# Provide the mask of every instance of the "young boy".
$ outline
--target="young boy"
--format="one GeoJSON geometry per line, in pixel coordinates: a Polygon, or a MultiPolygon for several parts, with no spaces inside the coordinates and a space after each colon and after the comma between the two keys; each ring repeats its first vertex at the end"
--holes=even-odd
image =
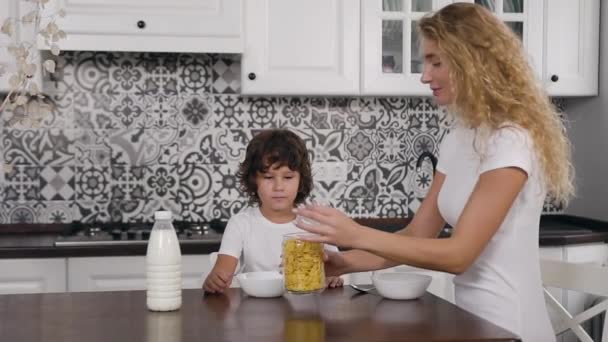
{"type": "MultiPolygon", "coordinates": [[[[250,207],[244,209],[229,220],[224,234],[216,263],[203,284],[203,289],[209,293],[221,293],[230,286],[239,258],[243,255],[244,272],[279,270],[281,262],[282,238],[287,233],[305,232],[294,225],[296,216],[292,211],[296,205],[304,202],[311,192],[313,184],[310,161],[304,142],[293,132],[283,129],[272,129],[260,133],[253,138],[247,148],[245,159],[240,165],[238,175],[242,189],[249,197],[250,207]]],[[[327,282],[329,287],[343,286],[343,280],[339,277],[328,277],[327,282]]],[[[338,251],[335,246],[325,246],[329,250],[338,251]]]]}

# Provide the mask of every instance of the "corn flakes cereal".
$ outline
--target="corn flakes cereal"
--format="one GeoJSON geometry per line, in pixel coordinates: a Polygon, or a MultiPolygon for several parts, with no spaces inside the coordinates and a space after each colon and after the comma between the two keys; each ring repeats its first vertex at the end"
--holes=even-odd
{"type": "Polygon", "coordinates": [[[318,291],[323,289],[325,285],[325,276],[323,258],[323,245],[319,243],[300,240],[297,235],[289,234],[285,236],[283,244],[283,267],[286,291],[296,293],[306,293],[318,291]]]}

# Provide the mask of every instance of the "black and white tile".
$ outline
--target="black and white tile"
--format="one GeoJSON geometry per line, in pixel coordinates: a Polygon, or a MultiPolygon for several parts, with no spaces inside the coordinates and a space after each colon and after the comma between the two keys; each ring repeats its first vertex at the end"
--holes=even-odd
{"type": "Polygon", "coordinates": [[[118,53],[104,52],[92,52],[85,51],[81,52],[73,52],[73,80],[66,80],[66,83],[72,83],[74,91],[93,93],[111,94],[118,90],[113,88],[110,79],[110,71],[112,66],[116,66],[120,57],[118,53]]]}
{"type": "Polygon", "coordinates": [[[137,89],[142,89],[144,86],[144,79],[147,73],[143,65],[136,60],[132,54],[118,53],[116,62],[111,65],[108,72],[109,76],[109,79],[112,89],[119,89],[121,93],[131,93],[136,92],[137,89]]]}
{"type": "Polygon", "coordinates": [[[69,165],[74,163],[73,130],[64,130],[57,128],[52,128],[46,129],[42,128],[36,129],[31,128],[19,129],[11,129],[3,128],[2,140],[4,157],[4,162],[10,165],[37,165],[41,166],[46,165],[69,165]]]}
{"type": "Polygon", "coordinates": [[[206,93],[201,95],[197,95],[183,96],[178,103],[178,116],[177,121],[180,127],[186,127],[192,129],[207,129],[212,127],[213,107],[213,99],[211,95],[206,93]]]}
{"type": "Polygon", "coordinates": [[[40,196],[42,200],[51,201],[71,201],[75,199],[75,167],[71,166],[44,166],[46,167],[41,167],[39,175],[40,196]]]}
{"type": "Polygon", "coordinates": [[[0,204],[0,220],[4,220],[4,223],[39,223],[39,220],[38,220],[40,209],[43,205],[38,201],[20,201],[20,202],[8,200],[0,204]]]}
{"type": "MultiPolygon", "coordinates": [[[[433,174],[430,163],[423,163],[421,170],[415,170],[415,160],[424,150],[437,154],[440,143],[454,120],[428,98],[407,97],[246,97],[239,95],[241,87],[241,64],[239,55],[214,54],[136,53],[112,52],[64,52],[57,59],[59,66],[57,74],[43,76],[43,87],[52,110],[34,128],[15,125],[20,114],[4,115],[0,121],[0,162],[5,162],[10,170],[0,176],[0,222],[38,222],[45,223],[82,221],[150,221],[155,210],[171,210],[177,219],[198,220],[230,217],[247,205],[247,199],[239,188],[236,172],[251,138],[262,129],[279,127],[290,128],[304,140],[311,156],[315,181],[312,196],[359,217],[401,217],[415,213],[429,189],[433,174]]],[[[563,211],[562,205],[548,198],[544,210],[552,213],[563,211]]],[[[560,111],[564,110],[565,101],[557,99],[553,102],[560,111]]]]}
{"type": "Polygon", "coordinates": [[[241,68],[240,57],[237,55],[214,55],[212,58],[213,86],[213,92],[219,94],[238,94],[240,91],[240,86],[241,68]]]}
{"type": "Polygon", "coordinates": [[[88,164],[90,165],[76,166],[76,177],[75,181],[76,189],[76,201],[108,201],[110,198],[111,191],[110,183],[111,179],[110,166],[96,165],[88,164]]]}
{"type": "Polygon", "coordinates": [[[73,105],[73,123],[69,126],[76,129],[93,130],[99,129],[103,130],[110,129],[117,129],[123,126],[130,124],[129,119],[132,121],[132,115],[123,117],[117,116],[128,110],[123,107],[115,109],[117,101],[125,101],[123,96],[114,96],[98,93],[78,92],[73,94],[74,98],[73,105]]]}
{"type": "Polygon", "coordinates": [[[115,130],[104,130],[98,129],[94,130],[88,129],[83,130],[77,130],[73,132],[73,138],[74,138],[72,146],[74,154],[75,165],[85,165],[89,164],[102,165],[110,165],[111,150],[110,149],[109,137],[114,134],[115,130]]]}
{"type": "Polygon", "coordinates": [[[40,199],[40,167],[29,165],[14,165],[11,169],[5,176],[6,184],[4,198],[7,201],[14,201],[22,203],[25,202],[40,199]]]}
{"type": "Polygon", "coordinates": [[[46,201],[42,202],[37,214],[37,223],[69,223],[81,220],[81,215],[74,201],[70,200],[65,201],[63,200],[54,200],[50,201],[46,201]]]}
{"type": "MultiPolygon", "coordinates": [[[[144,96],[136,95],[132,93],[120,93],[110,99],[108,115],[104,115],[100,118],[95,120],[91,126],[96,128],[107,129],[120,129],[125,128],[129,129],[140,128],[144,126],[146,119],[146,106],[144,102],[144,96]]],[[[84,115],[93,116],[93,114],[89,111],[84,115]]],[[[77,111],[75,116],[79,117],[77,111]]]]}
{"type": "Polygon", "coordinates": [[[136,166],[116,164],[111,165],[111,171],[110,186],[111,192],[110,196],[112,201],[120,201],[145,200],[147,196],[147,188],[144,182],[147,172],[147,168],[144,166],[136,166]]]}
{"type": "Polygon", "coordinates": [[[213,111],[212,124],[214,128],[239,129],[244,129],[249,127],[250,117],[247,112],[243,97],[235,95],[215,95],[213,101],[213,111]]]}
{"type": "MultiPolygon", "coordinates": [[[[179,63],[176,72],[178,76],[178,86],[180,94],[192,94],[211,93],[211,84],[214,83],[212,79],[212,59],[210,55],[194,54],[181,54],[178,58],[179,63]]],[[[224,70],[223,74],[225,74],[227,79],[230,78],[230,74],[229,70],[224,70]]],[[[213,70],[215,76],[216,67],[214,63],[213,70]]],[[[221,71],[221,69],[218,65],[217,70],[221,71]]]]}

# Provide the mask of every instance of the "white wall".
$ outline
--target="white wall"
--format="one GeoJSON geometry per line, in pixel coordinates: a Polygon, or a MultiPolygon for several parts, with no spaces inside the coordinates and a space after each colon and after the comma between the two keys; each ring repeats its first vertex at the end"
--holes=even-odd
{"type": "Polygon", "coordinates": [[[590,217],[599,219],[608,220],[608,2],[601,0],[600,56],[599,97],[568,99],[566,105],[567,116],[570,121],[569,134],[574,150],[573,157],[576,171],[577,197],[571,201],[565,213],[590,217]]]}

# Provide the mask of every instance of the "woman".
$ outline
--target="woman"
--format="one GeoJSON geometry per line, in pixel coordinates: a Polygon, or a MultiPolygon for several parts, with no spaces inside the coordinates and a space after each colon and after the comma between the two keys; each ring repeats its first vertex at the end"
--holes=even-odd
{"type": "Polygon", "coordinates": [[[327,266],[329,275],[380,269],[403,264],[453,273],[457,305],[521,336],[524,341],[555,341],[545,306],[540,275],[538,241],[539,222],[546,193],[565,202],[573,192],[569,147],[560,118],[534,76],[520,41],[506,25],[484,8],[475,4],[455,3],[423,19],[419,23],[424,61],[422,82],[429,85],[437,104],[447,106],[456,118],[456,123],[441,145],[437,172],[428,194],[407,228],[393,235],[359,225],[336,209],[313,206],[297,209],[296,214],[318,221],[315,225],[299,220],[298,227],[320,235],[314,240],[354,249],[348,252],[328,254],[327,266]],[[451,238],[435,239],[446,222],[455,227],[451,238]]]}

